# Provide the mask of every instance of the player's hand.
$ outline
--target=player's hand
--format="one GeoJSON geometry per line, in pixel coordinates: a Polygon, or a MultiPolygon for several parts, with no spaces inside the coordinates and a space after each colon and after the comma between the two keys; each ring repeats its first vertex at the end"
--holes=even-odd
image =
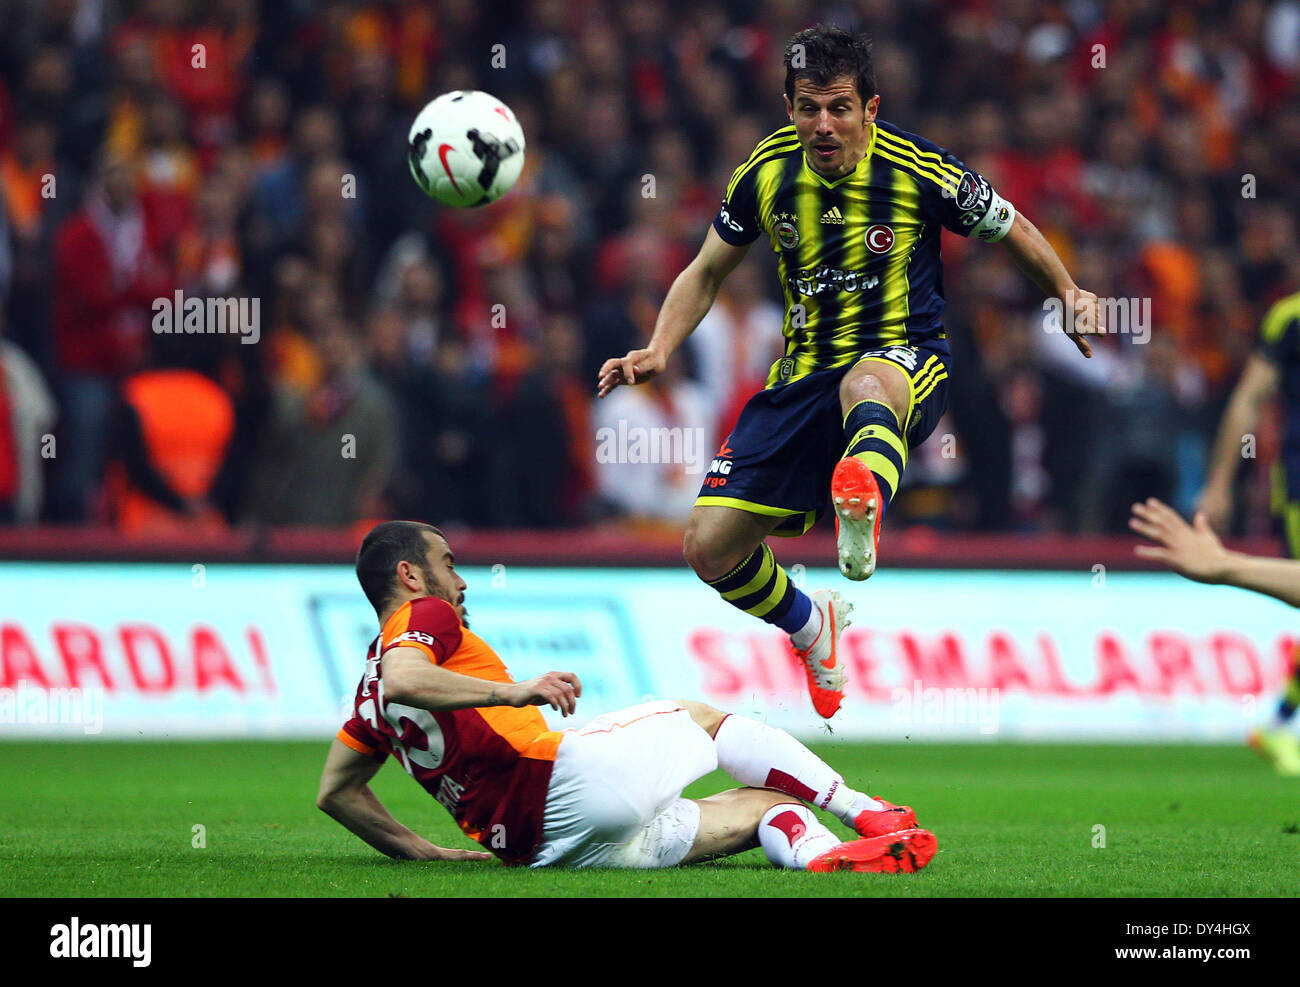
{"type": "Polygon", "coordinates": [[[1108,330],[1102,319],[1097,294],[1076,287],[1073,291],[1074,308],[1071,316],[1070,329],[1067,334],[1085,358],[1092,358],[1092,349],[1085,336],[1095,334],[1103,334],[1108,330]]]}
{"type": "Polygon", "coordinates": [[[645,348],[630,351],[624,358],[611,358],[602,365],[598,377],[598,398],[603,398],[621,384],[638,384],[646,382],[662,372],[666,363],[666,356],[656,350],[645,348]]]}
{"type": "Polygon", "coordinates": [[[1197,505],[1197,511],[1204,514],[1212,529],[1219,532],[1226,532],[1231,520],[1233,508],[1233,497],[1231,489],[1225,489],[1214,486],[1207,486],[1203,492],[1197,505]]]}
{"type": "Polygon", "coordinates": [[[457,862],[472,861],[485,861],[493,859],[492,853],[453,848],[443,848],[427,842],[421,849],[416,859],[457,862]]]}
{"type": "Polygon", "coordinates": [[[504,698],[514,707],[549,705],[566,717],[576,712],[576,700],[581,694],[581,683],[575,673],[553,671],[533,679],[517,683],[505,690],[504,698]]]}
{"type": "Polygon", "coordinates": [[[1146,502],[1133,504],[1129,527],[1157,544],[1153,545],[1139,545],[1134,548],[1137,555],[1162,562],[1184,576],[1198,582],[1222,583],[1230,555],[1211,528],[1204,512],[1197,511],[1191,526],[1172,508],[1155,498],[1148,498],[1146,502]]]}

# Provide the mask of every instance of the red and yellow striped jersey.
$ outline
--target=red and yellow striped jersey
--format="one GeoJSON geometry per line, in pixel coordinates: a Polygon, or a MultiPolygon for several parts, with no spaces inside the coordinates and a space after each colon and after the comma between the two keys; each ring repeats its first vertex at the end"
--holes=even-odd
{"type": "Polygon", "coordinates": [[[340,730],[337,738],[353,749],[381,761],[393,753],[408,773],[451,812],[461,830],[509,863],[527,863],[540,843],[547,790],[561,733],[549,730],[538,708],[494,707],[431,711],[384,700],[381,656],[394,647],[412,647],[424,652],[432,662],[454,672],[496,682],[513,682],[494,650],[461,623],[456,610],[444,600],[428,596],[405,603],[390,617],[368,651],[366,671],[356,691],[353,716],[340,730]]]}

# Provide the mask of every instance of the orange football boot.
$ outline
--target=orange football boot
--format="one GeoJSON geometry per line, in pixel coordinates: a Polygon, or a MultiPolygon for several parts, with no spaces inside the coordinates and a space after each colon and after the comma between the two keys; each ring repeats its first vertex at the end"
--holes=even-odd
{"type": "Polygon", "coordinates": [[[865,580],[875,572],[883,501],[875,476],[862,460],[855,458],[843,458],[836,466],[832,477],[831,490],[836,517],[837,548],[839,568],[843,575],[854,581],[865,580]]]}
{"type": "Polygon", "coordinates": [[[793,649],[804,666],[810,695],[816,712],[825,719],[831,718],[837,711],[843,699],[843,692],[847,679],[843,662],[837,654],[838,639],[842,631],[851,624],[848,617],[854,608],[838,593],[830,590],[818,590],[811,594],[812,604],[820,609],[822,614],[822,628],[814,642],[806,649],[793,649]]]}
{"type": "Polygon", "coordinates": [[[854,827],[860,838],[870,838],[917,828],[917,822],[913,809],[908,806],[898,806],[886,800],[871,796],[885,807],[881,810],[865,810],[857,815],[854,821],[854,827]]]}
{"type": "Polygon", "coordinates": [[[898,873],[912,873],[925,867],[934,856],[937,848],[937,840],[933,834],[923,829],[911,829],[891,834],[842,843],[811,860],[806,869],[812,872],[828,872],[840,870],[850,870],[858,872],[898,873]]]}

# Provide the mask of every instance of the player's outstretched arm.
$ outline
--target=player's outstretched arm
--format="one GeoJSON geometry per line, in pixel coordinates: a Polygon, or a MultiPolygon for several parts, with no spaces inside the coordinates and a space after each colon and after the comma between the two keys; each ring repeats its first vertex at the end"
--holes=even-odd
{"type": "Polygon", "coordinates": [[[419,836],[395,820],[367,784],[380,767],[375,760],[352,749],[336,739],[332,744],[321,779],[317,800],[318,807],[367,843],[387,856],[401,859],[430,860],[474,861],[491,859],[490,853],[440,847],[419,836]]]}
{"type": "Polygon", "coordinates": [[[1204,511],[1211,526],[1222,533],[1231,519],[1233,500],[1233,484],[1242,456],[1242,443],[1245,436],[1254,429],[1263,406],[1275,392],[1281,375],[1277,366],[1259,353],[1251,356],[1227,404],[1212,450],[1207,481],[1198,503],[1199,509],[1204,511]]]}
{"type": "Polygon", "coordinates": [[[1070,321],[1065,330],[1081,353],[1089,359],[1092,355],[1092,350],[1085,336],[1094,333],[1105,333],[1105,327],[1101,319],[1096,294],[1078,287],[1051,245],[1023,214],[1016,213],[1011,230],[1001,239],[1017,266],[1025,274],[1049,297],[1059,299],[1062,305],[1062,319],[1070,321]]]}
{"type": "Polygon", "coordinates": [[[750,245],[738,246],[726,243],[711,226],[699,253],[674,281],[661,308],[650,344],[645,348],[631,351],[621,358],[611,358],[602,365],[598,377],[598,397],[603,398],[621,384],[641,384],[662,372],[668,358],[696,328],[711,306],[722,283],[748,251],[750,245]]]}
{"type": "Polygon", "coordinates": [[[1136,554],[1162,562],[1182,575],[1199,582],[1230,585],[1268,595],[1300,608],[1300,561],[1253,556],[1226,549],[1212,529],[1205,514],[1198,511],[1191,526],[1170,507],[1157,499],[1149,498],[1146,502],[1133,505],[1130,527],[1156,544],[1135,547],[1136,554]]]}
{"type": "Polygon", "coordinates": [[[386,652],[381,659],[385,699],[432,711],[499,706],[517,707],[549,705],[566,716],[576,712],[576,700],[581,694],[581,682],[574,673],[554,671],[524,682],[496,682],[450,671],[435,664],[417,648],[399,647],[386,652]]]}

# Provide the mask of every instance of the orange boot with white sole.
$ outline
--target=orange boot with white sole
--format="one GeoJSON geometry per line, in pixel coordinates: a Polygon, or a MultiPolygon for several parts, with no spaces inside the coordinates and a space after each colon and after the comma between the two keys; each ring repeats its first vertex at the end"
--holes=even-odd
{"type": "Polygon", "coordinates": [[[804,665],[810,695],[816,712],[828,720],[836,713],[843,699],[843,691],[847,679],[843,662],[837,654],[839,636],[850,624],[849,615],[854,608],[838,593],[831,590],[817,590],[810,595],[813,606],[818,607],[822,614],[822,627],[816,639],[807,649],[795,649],[795,654],[804,665]]]}
{"type": "Polygon", "coordinates": [[[875,572],[881,519],[883,511],[883,499],[875,476],[862,460],[855,458],[844,458],[837,464],[832,477],[831,490],[836,519],[838,565],[843,575],[854,581],[865,580],[875,572]]]}

